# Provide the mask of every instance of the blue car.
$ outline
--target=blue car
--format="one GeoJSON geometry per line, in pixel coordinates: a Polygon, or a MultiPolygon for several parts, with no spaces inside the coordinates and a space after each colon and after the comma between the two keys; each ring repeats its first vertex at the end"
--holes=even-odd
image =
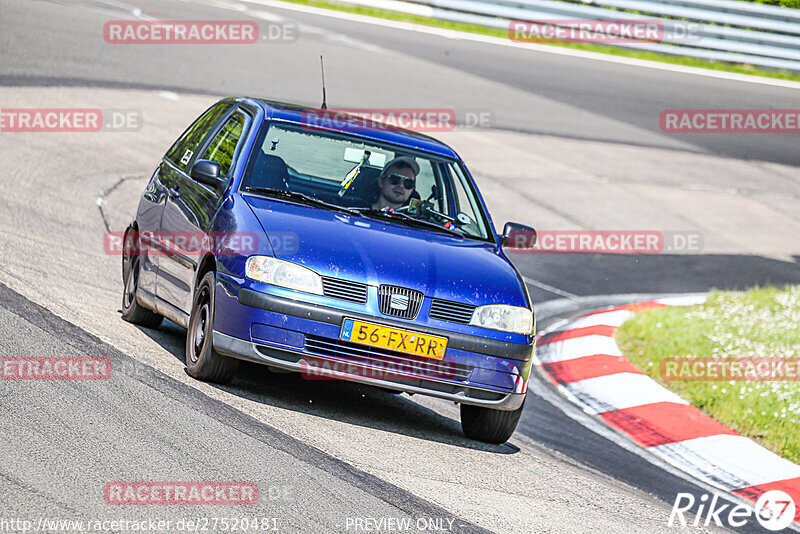
{"type": "Polygon", "coordinates": [[[502,444],[513,434],[523,408],[535,341],[535,322],[530,298],[522,278],[505,255],[502,247],[530,248],[536,242],[534,229],[509,222],[498,236],[475,183],[459,156],[448,146],[429,137],[354,116],[247,97],[220,100],[197,119],[166,152],[140,199],[135,219],[124,233],[122,319],[154,329],[166,317],[187,329],[185,364],[191,377],[222,384],[233,379],[241,360],[263,364],[275,370],[301,372],[308,378],[342,379],[373,385],[389,391],[432,396],[460,403],[462,427],[468,438],[502,444]]]}

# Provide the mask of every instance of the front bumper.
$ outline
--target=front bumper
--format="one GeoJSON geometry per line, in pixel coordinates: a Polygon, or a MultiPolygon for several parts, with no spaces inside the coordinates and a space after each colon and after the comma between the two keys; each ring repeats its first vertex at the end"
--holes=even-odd
{"type": "MultiPolygon", "coordinates": [[[[436,397],[456,402],[501,410],[514,410],[522,406],[527,393],[508,393],[504,395],[477,388],[465,386],[453,386],[446,383],[427,379],[394,381],[364,376],[350,372],[347,377],[348,381],[436,397]]],[[[218,352],[227,356],[298,372],[308,372],[309,366],[303,353],[270,347],[269,348],[215,331],[213,335],[214,347],[218,352]]],[[[360,367],[366,371],[369,366],[356,366],[349,362],[348,366],[360,367]]],[[[331,373],[332,378],[342,377],[337,373],[331,373]]]]}
{"type": "Polygon", "coordinates": [[[523,344],[448,331],[419,324],[316,303],[300,301],[284,296],[244,288],[222,281],[217,286],[215,308],[215,327],[213,342],[216,350],[224,355],[301,373],[311,378],[335,378],[412,393],[418,393],[462,403],[502,410],[515,410],[524,402],[533,349],[533,342],[523,344]],[[338,337],[344,317],[350,317],[375,323],[447,337],[449,345],[442,361],[406,357],[400,354],[342,342],[338,337]],[[387,371],[399,362],[403,370],[400,374],[387,371]]]}

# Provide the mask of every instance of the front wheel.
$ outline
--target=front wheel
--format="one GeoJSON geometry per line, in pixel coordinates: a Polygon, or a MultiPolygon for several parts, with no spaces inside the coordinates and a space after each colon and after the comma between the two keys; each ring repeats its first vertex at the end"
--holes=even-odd
{"type": "Polygon", "coordinates": [[[516,428],[523,410],[524,404],[515,410],[507,411],[469,405],[461,403],[460,407],[462,429],[468,438],[488,443],[499,444],[505,443],[511,436],[516,428]]]}
{"type": "Polygon", "coordinates": [[[200,380],[224,384],[230,382],[237,372],[239,365],[239,360],[223,356],[214,350],[212,341],[214,318],[214,298],[215,276],[213,271],[205,274],[200,283],[196,292],[187,332],[186,345],[186,364],[188,373],[193,377],[200,380]]]}

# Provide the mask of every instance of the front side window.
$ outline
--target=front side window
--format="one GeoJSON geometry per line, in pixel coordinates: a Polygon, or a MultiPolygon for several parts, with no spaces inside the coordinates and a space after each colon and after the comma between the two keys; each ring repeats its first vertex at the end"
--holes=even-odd
{"type": "Polygon", "coordinates": [[[220,164],[221,169],[220,173],[222,177],[228,177],[236,155],[237,148],[243,136],[246,126],[249,122],[248,117],[241,111],[237,110],[228,120],[225,124],[211,141],[202,158],[216,162],[220,164]]]}
{"type": "Polygon", "coordinates": [[[449,168],[454,172],[454,178],[453,182],[457,204],[454,209],[460,221],[464,227],[468,229],[470,233],[485,235],[486,231],[483,221],[481,208],[476,194],[472,189],[470,182],[463,170],[459,165],[453,165],[449,168]]]}
{"type": "Polygon", "coordinates": [[[457,162],[392,145],[384,145],[349,135],[325,132],[306,127],[272,123],[256,144],[241,187],[244,192],[284,198],[293,197],[298,201],[313,199],[319,207],[332,209],[341,208],[369,217],[380,211],[383,218],[387,218],[385,211],[396,213],[397,223],[421,222],[420,227],[438,226],[457,235],[484,240],[489,240],[487,219],[468,179],[457,162]]]}
{"type": "Polygon", "coordinates": [[[231,103],[220,103],[211,108],[191,125],[169,150],[165,157],[182,170],[187,170],[188,165],[192,159],[200,144],[208,133],[225,114],[231,107],[231,103]]]}

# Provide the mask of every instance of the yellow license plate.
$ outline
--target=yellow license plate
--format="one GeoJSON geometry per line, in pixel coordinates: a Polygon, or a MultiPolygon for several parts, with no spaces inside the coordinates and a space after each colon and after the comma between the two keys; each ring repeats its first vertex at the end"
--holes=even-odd
{"type": "Polygon", "coordinates": [[[439,360],[443,359],[447,344],[447,338],[414,332],[406,330],[378,325],[349,318],[344,318],[340,339],[352,342],[439,360]]]}

